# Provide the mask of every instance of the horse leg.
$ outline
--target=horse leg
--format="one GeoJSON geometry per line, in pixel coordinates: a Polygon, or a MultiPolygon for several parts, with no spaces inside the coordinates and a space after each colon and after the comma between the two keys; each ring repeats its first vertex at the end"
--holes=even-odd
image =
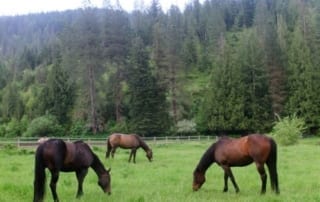
{"type": "MultiPolygon", "coordinates": [[[[230,176],[231,182],[232,182],[236,192],[237,193],[239,192],[239,188],[236,182],[232,172],[229,166],[224,165],[223,168],[226,176],[227,175],[229,178],[230,176]]],[[[226,177],[225,178],[226,180],[226,177]]]]}
{"type": "Polygon", "coordinates": [[[87,175],[88,169],[84,169],[76,171],[76,175],[78,182],[78,189],[76,197],[78,198],[82,196],[83,194],[83,189],[82,187],[85,176],[87,175]]]}
{"type": "Polygon", "coordinates": [[[53,198],[55,202],[59,202],[59,199],[56,192],[56,185],[59,178],[59,171],[55,170],[52,170],[51,173],[51,179],[50,186],[53,198]]]}
{"type": "Polygon", "coordinates": [[[133,162],[136,163],[135,158],[136,160],[136,153],[137,149],[134,149],[132,150],[133,154],[133,162]]]}
{"type": "Polygon", "coordinates": [[[228,190],[228,175],[225,171],[224,174],[224,187],[223,192],[227,192],[228,190]]]}
{"type": "Polygon", "coordinates": [[[256,163],[256,166],[258,171],[260,175],[261,181],[262,181],[261,194],[263,194],[267,191],[266,190],[267,176],[264,168],[264,164],[258,163],[256,163]]]}
{"type": "Polygon", "coordinates": [[[130,153],[128,162],[130,163],[131,161],[131,159],[133,155],[133,148],[130,153]]]}
{"type": "Polygon", "coordinates": [[[114,157],[114,155],[116,151],[116,147],[113,147],[111,150],[111,155],[113,159],[114,157]]]}
{"type": "Polygon", "coordinates": [[[275,163],[273,162],[268,162],[267,160],[267,164],[266,162],[269,172],[270,178],[270,182],[272,190],[277,194],[279,194],[280,193],[278,183],[278,176],[275,163]]]}
{"type": "Polygon", "coordinates": [[[109,158],[111,150],[112,149],[108,147],[107,150],[106,154],[106,158],[109,158]]]}

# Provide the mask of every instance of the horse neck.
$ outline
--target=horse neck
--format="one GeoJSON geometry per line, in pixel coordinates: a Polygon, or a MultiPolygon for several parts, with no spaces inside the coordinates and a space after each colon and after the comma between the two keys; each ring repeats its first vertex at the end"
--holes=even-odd
{"type": "Polygon", "coordinates": [[[104,166],[99,159],[94,153],[92,153],[93,157],[93,161],[91,165],[91,168],[95,171],[99,178],[102,174],[106,173],[106,170],[104,166]]]}
{"type": "Polygon", "coordinates": [[[209,147],[202,157],[196,168],[197,171],[202,173],[204,174],[209,167],[215,162],[214,155],[216,145],[215,143],[209,147]]]}
{"type": "Polygon", "coordinates": [[[140,144],[140,147],[146,152],[150,150],[150,149],[146,143],[142,140],[142,138],[137,136],[137,138],[140,144]]]}

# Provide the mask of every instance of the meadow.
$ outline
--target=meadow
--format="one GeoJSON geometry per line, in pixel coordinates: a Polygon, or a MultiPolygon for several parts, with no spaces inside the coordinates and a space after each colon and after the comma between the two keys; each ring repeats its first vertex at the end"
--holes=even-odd
{"type": "MultiPolygon", "coordinates": [[[[136,164],[128,163],[129,151],[118,149],[114,159],[105,160],[105,147],[92,147],[107,168],[111,167],[112,185],[112,195],[105,195],[97,184],[97,177],[91,168],[84,182],[84,196],[80,199],[76,199],[77,181],[74,173],[60,173],[57,189],[60,201],[73,202],[103,201],[120,202],[167,202],[217,201],[276,201],[320,201],[320,138],[301,139],[295,146],[278,146],[278,168],[280,191],[280,195],[274,194],[271,190],[268,178],[266,195],[260,196],[261,181],[254,164],[246,167],[232,169],[241,191],[237,195],[229,181],[229,192],[223,194],[223,170],[214,163],[206,173],[207,181],[198,192],[192,192],[192,173],[199,160],[206,149],[212,144],[212,140],[197,142],[187,142],[164,144],[148,144],[153,148],[154,161],[150,163],[147,159],[143,150],[139,149],[137,153],[136,164]]],[[[34,149],[0,148],[0,202],[19,202],[32,201],[33,191],[34,149]]],[[[47,172],[47,181],[45,201],[53,201],[48,184],[51,175],[47,172]]]]}

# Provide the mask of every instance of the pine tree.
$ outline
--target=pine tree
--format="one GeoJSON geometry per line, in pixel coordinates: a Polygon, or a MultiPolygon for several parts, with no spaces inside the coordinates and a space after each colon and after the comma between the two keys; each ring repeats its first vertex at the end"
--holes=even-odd
{"type": "MultiPolygon", "coordinates": [[[[104,36],[103,38],[104,42],[104,55],[107,61],[107,65],[110,69],[115,65],[115,72],[110,71],[110,81],[113,81],[108,83],[109,94],[108,99],[112,100],[114,108],[115,119],[118,124],[122,121],[123,112],[122,114],[124,92],[122,92],[123,87],[123,83],[125,80],[126,69],[129,51],[131,35],[131,30],[129,24],[129,20],[126,13],[122,10],[110,10],[106,10],[104,36]]],[[[111,117],[105,117],[107,119],[111,117]]]]}
{"type": "Polygon", "coordinates": [[[24,107],[21,96],[20,95],[18,87],[17,82],[14,81],[10,83],[4,88],[4,90],[1,102],[1,115],[4,121],[9,120],[12,118],[19,120],[22,118],[24,111],[24,107]]]}
{"type": "Polygon", "coordinates": [[[262,1],[257,1],[256,8],[254,23],[258,36],[261,46],[265,51],[266,58],[265,59],[266,63],[265,64],[266,69],[269,76],[268,78],[268,82],[270,94],[272,101],[272,109],[274,114],[281,114],[283,111],[285,99],[285,72],[283,63],[284,57],[283,59],[281,51],[285,52],[286,38],[285,39],[286,28],[285,24],[282,20],[281,15],[277,16],[276,13],[276,1],[272,0],[260,0],[262,1]]]}
{"type": "Polygon", "coordinates": [[[70,71],[78,72],[76,80],[79,86],[77,94],[79,95],[76,101],[76,106],[74,114],[85,121],[87,121],[91,131],[95,134],[100,131],[99,122],[100,122],[98,113],[97,90],[96,84],[102,68],[101,61],[102,52],[101,49],[102,42],[101,37],[101,31],[97,13],[95,8],[87,7],[81,10],[81,14],[73,27],[73,32],[69,33],[70,44],[73,51],[69,57],[74,60],[71,67],[77,66],[70,71]]]}
{"type": "Polygon", "coordinates": [[[319,117],[320,109],[319,102],[320,104],[319,92],[320,94],[319,83],[320,76],[319,73],[319,67],[313,64],[310,48],[308,47],[306,38],[304,34],[304,29],[302,21],[298,21],[298,22],[294,31],[293,34],[292,42],[289,48],[288,55],[288,83],[289,95],[287,105],[287,114],[295,114],[305,119],[307,126],[311,129],[315,128],[319,128],[320,124],[319,117]]]}
{"type": "Polygon", "coordinates": [[[261,47],[261,44],[259,43],[257,34],[255,30],[249,30],[244,32],[243,36],[241,40],[239,52],[239,64],[241,69],[242,75],[242,81],[245,86],[244,91],[244,114],[248,122],[247,128],[252,131],[265,131],[270,128],[272,119],[271,102],[269,91],[268,78],[266,68],[266,62],[265,53],[261,47]]]}
{"type": "Polygon", "coordinates": [[[219,41],[219,54],[215,58],[212,68],[209,85],[207,91],[202,107],[198,116],[198,122],[201,131],[207,128],[211,131],[219,132],[238,131],[246,129],[248,126],[247,122],[244,116],[244,84],[241,79],[241,70],[237,64],[233,62],[235,59],[234,48],[229,45],[223,35],[221,35],[219,41]]]}
{"type": "Polygon", "coordinates": [[[46,91],[43,93],[44,97],[43,96],[44,102],[44,106],[45,110],[56,117],[60,124],[67,124],[70,120],[69,112],[70,112],[73,106],[75,97],[75,88],[73,82],[71,82],[70,78],[66,71],[62,69],[60,62],[56,62],[53,66],[49,74],[45,88],[42,90],[46,91]]]}
{"type": "Polygon", "coordinates": [[[130,108],[130,119],[132,131],[139,134],[149,136],[162,135],[169,130],[168,113],[166,102],[165,92],[160,88],[155,78],[152,74],[148,62],[149,59],[148,54],[144,47],[142,40],[138,38],[133,41],[133,44],[131,54],[131,60],[129,84],[130,108]]]}

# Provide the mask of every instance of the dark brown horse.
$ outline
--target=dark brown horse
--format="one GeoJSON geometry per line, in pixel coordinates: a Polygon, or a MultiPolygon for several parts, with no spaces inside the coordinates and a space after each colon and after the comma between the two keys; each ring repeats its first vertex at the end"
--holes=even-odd
{"type": "Polygon", "coordinates": [[[224,169],[224,192],[228,192],[228,178],[230,177],[236,192],[239,192],[239,188],[233,175],[230,167],[245,166],[255,162],[256,166],[261,178],[262,183],[261,194],[266,193],[266,186],[267,176],[263,165],[266,164],[269,171],[272,190],[278,194],[280,193],[278,184],[277,163],[277,146],[274,140],[266,136],[257,134],[254,134],[235,139],[227,137],[223,137],[209,147],[202,157],[193,173],[193,190],[196,191],[201,188],[202,185],[205,181],[205,174],[207,169],[215,162],[224,169]]]}
{"type": "Polygon", "coordinates": [[[106,158],[109,158],[111,152],[112,157],[113,159],[115,151],[119,147],[125,149],[131,149],[131,152],[129,158],[129,162],[131,162],[131,158],[133,157],[133,162],[136,163],[135,159],[136,157],[136,152],[138,148],[142,147],[142,149],[146,152],[146,156],[151,163],[153,156],[152,150],[148,147],[148,146],[142,139],[141,137],[135,134],[123,134],[115,133],[110,135],[107,141],[107,147],[106,158]]]}
{"type": "Polygon", "coordinates": [[[34,190],[34,202],[43,201],[45,189],[45,181],[46,177],[45,172],[45,168],[48,168],[51,173],[51,177],[50,186],[53,198],[55,202],[59,201],[59,199],[56,190],[56,184],[58,180],[60,171],[67,172],[76,172],[76,176],[78,181],[78,186],[77,197],[83,195],[82,185],[85,177],[87,174],[89,166],[95,171],[99,179],[98,183],[102,190],[107,193],[111,194],[111,188],[110,184],[111,178],[109,173],[110,169],[107,171],[97,156],[93,152],[87,144],[81,141],[78,141],[71,143],[58,139],[49,139],[39,145],[36,151],[35,158],[35,167],[34,190]]]}

